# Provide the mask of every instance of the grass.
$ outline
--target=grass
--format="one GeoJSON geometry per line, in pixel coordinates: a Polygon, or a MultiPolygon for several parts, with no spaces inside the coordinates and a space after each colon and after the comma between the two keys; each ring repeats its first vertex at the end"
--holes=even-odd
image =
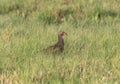
{"type": "Polygon", "coordinates": [[[97,1],[93,0],[89,0],[87,5],[85,0],[76,0],[66,1],[58,0],[58,2],[53,0],[49,1],[40,1],[36,0],[36,2],[31,0],[24,3],[15,0],[15,3],[9,4],[10,0],[0,0],[4,4],[0,4],[1,9],[0,10],[0,80],[1,84],[60,84],[105,84],[103,83],[112,84],[120,84],[120,66],[119,68],[120,58],[119,54],[120,50],[120,24],[119,4],[117,7],[118,1],[103,1],[100,6],[97,1]],[[68,34],[68,36],[64,37],[65,45],[65,49],[63,53],[55,55],[50,54],[48,55],[40,51],[44,48],[53,44],[57,41],[57,35],[59,31],[66,31],[68,34]],[[42,7],[41,4],[45,4],[42,7]],[[61,5],[66,4],[68,5],[61,5]],[[36,10],[33,9],[36,8],[36,10]]]}

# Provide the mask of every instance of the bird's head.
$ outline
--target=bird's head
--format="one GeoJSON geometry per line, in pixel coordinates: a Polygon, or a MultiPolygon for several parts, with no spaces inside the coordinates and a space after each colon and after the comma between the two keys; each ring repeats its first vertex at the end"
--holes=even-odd
{"type": "Polygon", "coordinates": [[[58,34],[61,36],[67,35],[67,33],[63,31],[58,34]]]}

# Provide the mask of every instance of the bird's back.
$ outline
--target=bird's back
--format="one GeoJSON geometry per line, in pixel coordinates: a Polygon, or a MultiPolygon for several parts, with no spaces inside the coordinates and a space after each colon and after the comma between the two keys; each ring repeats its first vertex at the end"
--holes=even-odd
{"type": "Polygon", "coordinates": [[[64,45],[59,43],[56,44],[52,46],[50,46],[45,49],[42,50],[46,53],[58,53],[63,51],[64,49],[64,45]]]}

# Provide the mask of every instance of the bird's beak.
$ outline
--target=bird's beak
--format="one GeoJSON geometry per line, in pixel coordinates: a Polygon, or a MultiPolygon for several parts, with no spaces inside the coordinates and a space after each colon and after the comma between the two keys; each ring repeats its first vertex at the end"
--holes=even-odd
{"type": "Polygon", "coordinates": [[[63,36],[66,35],[67,37],[67,33],[65,32],[63,32],[63,36]]]}
{"type": "Polygon", "coordinates": [[[65,33],[66,36],[69,34],[65,33]]]}

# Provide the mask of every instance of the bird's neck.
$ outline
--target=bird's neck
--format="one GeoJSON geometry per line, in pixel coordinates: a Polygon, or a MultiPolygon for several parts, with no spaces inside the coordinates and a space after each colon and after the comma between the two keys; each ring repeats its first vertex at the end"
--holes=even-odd
{"type": "Polygon", "coordinates": [[[58,35],[58,43],[62,43],[64,46],[64,41],[61,35],[58,35]]]}

